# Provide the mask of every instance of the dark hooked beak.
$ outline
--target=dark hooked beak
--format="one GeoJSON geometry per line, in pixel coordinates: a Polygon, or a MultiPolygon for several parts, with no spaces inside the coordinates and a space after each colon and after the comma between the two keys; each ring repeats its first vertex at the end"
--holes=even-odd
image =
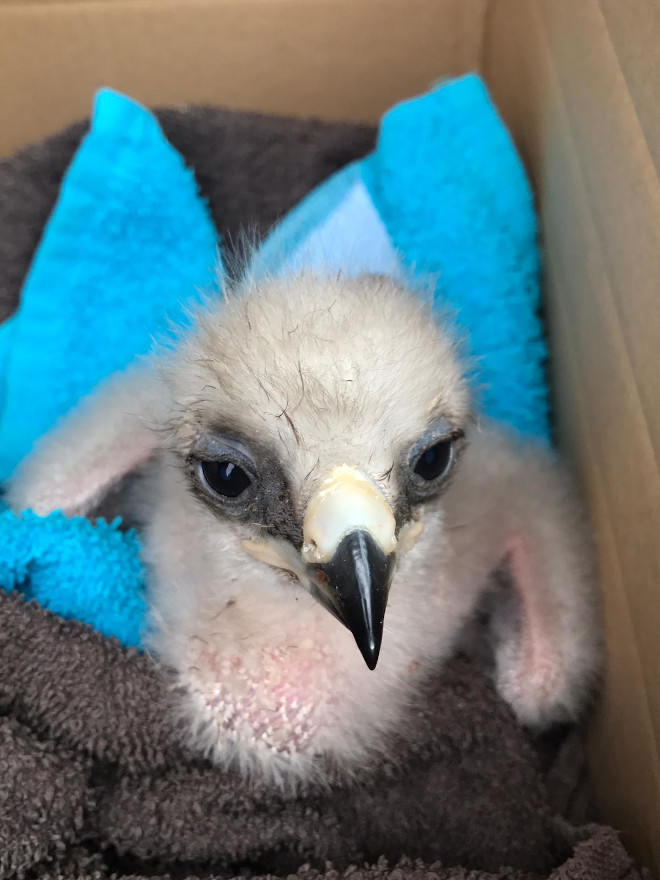
{"type": "Polygon", "coordinates": [[[311,570],[315,597],[350,630],[369,669],[374,670],[377,664],[382,640],[384,619],[394,564],[394,553],[386,555],[368,531],[357,528],[342,538],[328,562],[309,566],[311,570]]]}

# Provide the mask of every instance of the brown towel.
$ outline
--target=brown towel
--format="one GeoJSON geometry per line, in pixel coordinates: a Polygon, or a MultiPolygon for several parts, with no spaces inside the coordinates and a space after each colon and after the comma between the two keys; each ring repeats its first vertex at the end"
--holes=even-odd
{"type": "MultiPolygon", "coordinates": [[[[61,872],[66,863],[82,859],[87,872],[151,875],[167,873],[217,875],[291,873],[307,863],[322,871],[327,861],[344,870],[350,863],[376,863],[381,855],[395,864],[404,856],[491,872],[494,876],[592,878],[636,876],[614,833],[597,827],[576,829],[553,813],[536,752],[486,678],[469,661],[456,659],[435,677],[410,711],[406,729],[391,738],[390,759],[348,786],[306,790],[294,798],[220,770],[187,752],[170,720],[168,682],[151,660],[102,637],[76,622],[66,622],[16,595],[0,595],[0,699],[2,748],[0,766],[0,877],[61,872]]],[[[401,866],[402,878],[418,868],[401,866]]],[[[439,876],[464,876],[460,871],[439,876]]],[[[385,873],[382,867],[366,873],[385,873]]]]}
{"type": "MultiPolygon", "coordinates": [[[[480,664],[459,658],[433,677],[410,711],[406,728],[392,737],[388,760],[348,785],[302,791],[294,798],[218,770],[189,752],[170,718],[168,680],[150,659],[104,639],[78,623],[65,622],[17,596],[0,594],[0,877],[170,877],[293,874],[303,880],[338,880],[349,869],[352,880],[484,880],[488,878],[604,880],[639,877],[613,831],[593,825],[576,827],[587,815],[579,733],[556,732],[533,744],[495,693],[480,664]]],[[[371,147],[375,131],[367,127],[277,119],[205,108],[159,113],[168,137],[193,166],[225,242],[230,248],[244,224],[260,235],[315,184],[371,147]]],[[[0,164],[0,318],[16,307],[20,285],[56,195],[59,180],[86,126],[81,124],[0,164]]]]}

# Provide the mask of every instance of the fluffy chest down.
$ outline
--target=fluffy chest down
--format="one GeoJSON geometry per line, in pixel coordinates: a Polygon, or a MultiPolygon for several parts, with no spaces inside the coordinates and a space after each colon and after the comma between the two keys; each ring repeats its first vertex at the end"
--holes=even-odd
{"type": "Polygon", "coordinates": [[[401,561],[390,591],[384,642],[377,670],[368,670],[348,629],[325,610],[298,579],[244,554],[239,542],[211,527],[192,533],[186,543],[173,539],[181,532],[187,501],[181,499],[169,509],[163,504],[151,525],[147,544],[153,574],[150,597],[154,618],[152,643],[159,656],[177,672],[183,695],[182,711],[191,727],[194,743],[220,762],[280,777],[308,776],[329,763],[348,772],[374,758],[421,682],[450,649],[454,636],[473,603],[472,588],[457,591],[445,579],[438,556],[440,538],[430,527],[401,561]]]}

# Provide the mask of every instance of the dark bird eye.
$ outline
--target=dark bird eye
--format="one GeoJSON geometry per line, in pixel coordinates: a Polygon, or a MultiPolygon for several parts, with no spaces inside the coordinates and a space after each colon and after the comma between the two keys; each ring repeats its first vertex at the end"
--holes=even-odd
{"type": "Polygon", "coordinates": [[[210,460],[201,462],[201,471],[208,486],[219,495],[228,498],[235,498],[241,495],[251,484],[251,479],[243,469],[229,461],[217,461],[210,460]]]}
{"type": "Polygon", "coordinates": [[[422,453],[417,460],[414,467],[414,472],[427,481],[432,481],[437,479],[447,472],[452,462],[453,456],[453,441],[450,439],[442,439],[431,446],[422,453]]]}

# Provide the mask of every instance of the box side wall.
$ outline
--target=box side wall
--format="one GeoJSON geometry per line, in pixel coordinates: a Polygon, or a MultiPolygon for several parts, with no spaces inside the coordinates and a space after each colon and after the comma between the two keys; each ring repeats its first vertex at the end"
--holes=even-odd
{"type": "Polygon", "coordinates": [[[547,315],[552,349],[551,373],[559,439],[583,488],[596,532],[600,556],[609,657],[605,694],[594,723],[591,741],[595,786],[604,819],[619,829],[638,856],[660,874],[660,645],[660,394],[660,186],[658,180],[660,133],[659,79],[660,9],[652,0],[635,0],[626,4],[606,0],[495,0],[490,11],[484,65],[489,82],[530,166],[538,192],[545,246],[547,315]]]}
{"type": "Polygon", "coordinates": [[[479,64],[486,0],[248,0],[89,0],[85,2],[0,2],[0,156],[60,128],[68,122],[88,115],[93,92],[103,85],[117,88],[150,105],[208,102],[243,109],[298,115],[320,115],[329,119],[373,121],[393,102],[426,89],[435,78],[472,70],[479,64]]]}

